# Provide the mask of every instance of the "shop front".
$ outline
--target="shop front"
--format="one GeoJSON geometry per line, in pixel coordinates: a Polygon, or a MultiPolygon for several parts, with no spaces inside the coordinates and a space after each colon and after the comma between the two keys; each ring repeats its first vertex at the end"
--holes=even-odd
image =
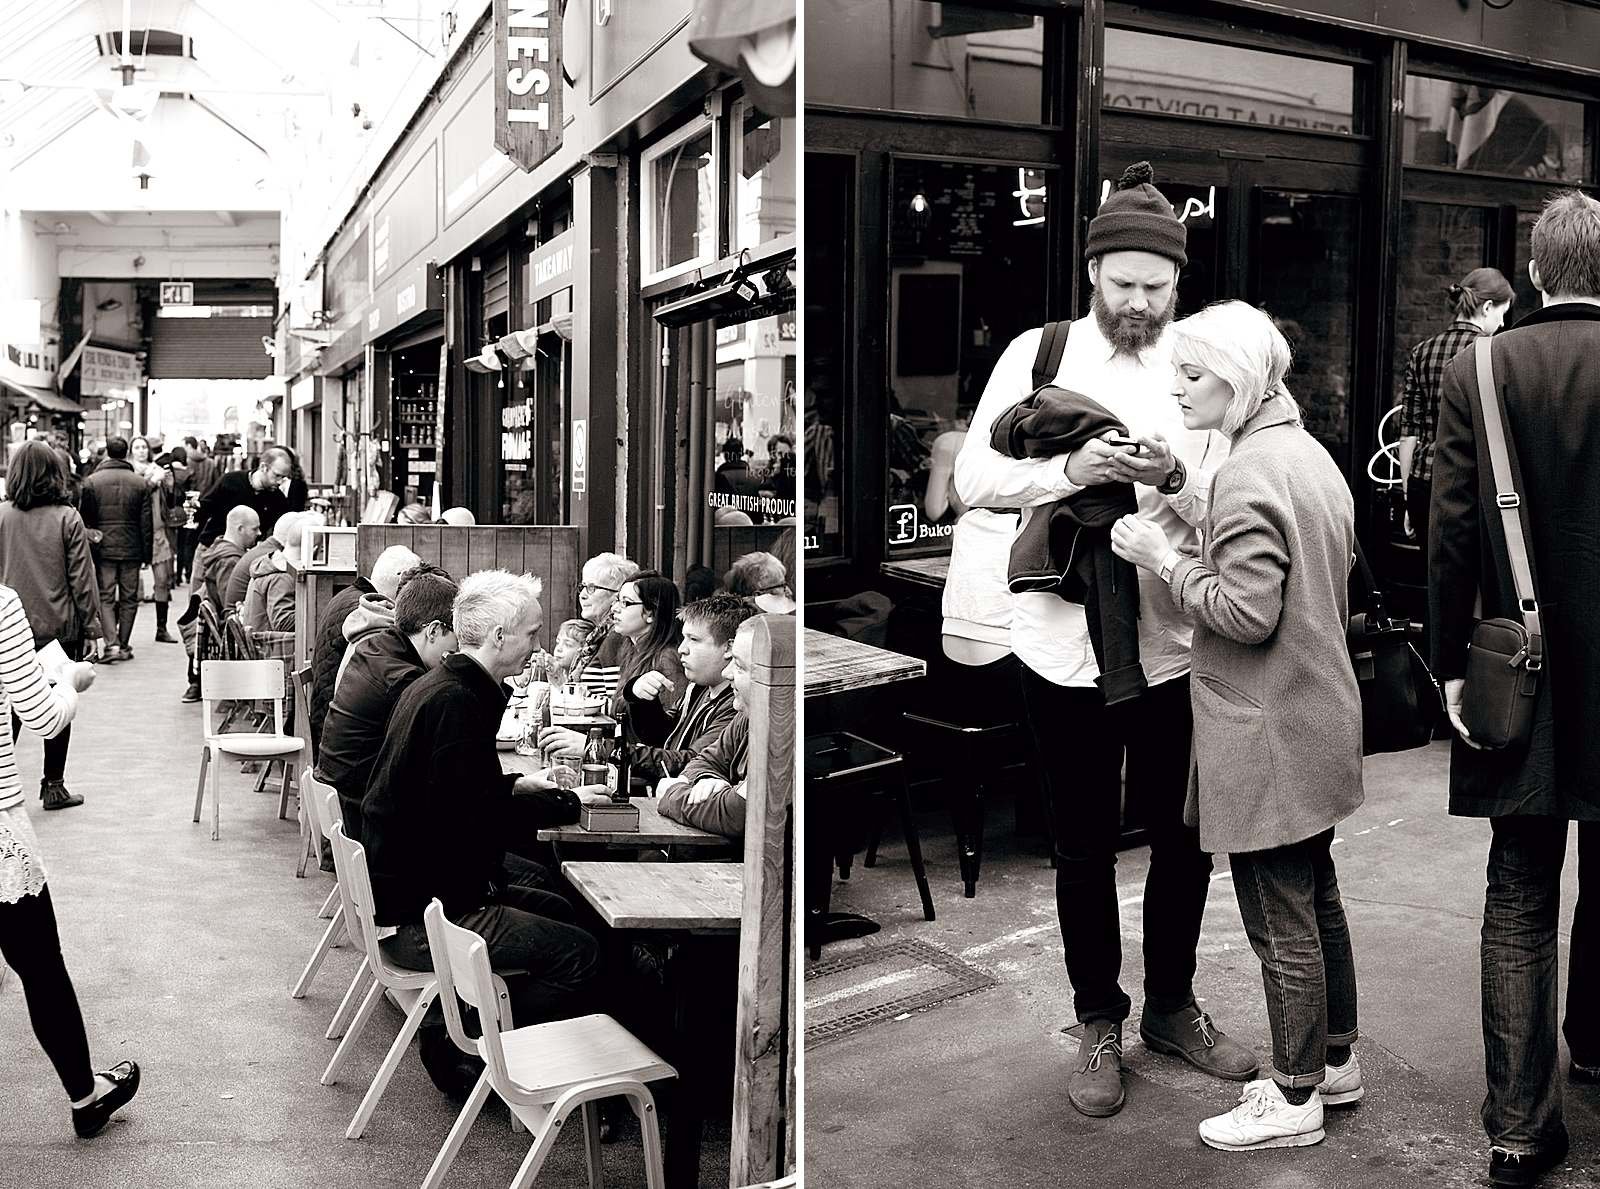
{"type": "Polygon", "coordinates": [[[1518,288],[1513,320],[1538,305],[1526,278],[1531,226],[1545,197],[1558,186],[1593,185],[1600,12],[1560,0],[1526,0],[1502,12],[1473,4],[1436,21],[1403,4],[1372,4],[1373,21],[1346,20],[1347,4],[1166,4],[824,5],[808,24],[806,522],[809,598],[825,603],[870,587],[906,593],[883,569],[937,574],[961,508],[949,465],[999,352],[1022,330],[1089,310],[1080,242],[1088,220],[1127,164],[1146,159],[1187,226],[1189,263],[1179,282],[1180,314],[1222,297],[1240,297],[1272,312],[1296,351],[1289,380],[1311,432],[1341,465],[1356,496],[1363,535],[1407,609],[1420,618],[1421,547],[1390,518],[1390,491],[1367,476],[1382,417],[1395,404],[1409,347],[1449,323],[1446,288],[1478,265],[1497,266],[1518,288]],[[1590,30],[1588,38],[1551,36],[1555,27],[1590,30]]]}

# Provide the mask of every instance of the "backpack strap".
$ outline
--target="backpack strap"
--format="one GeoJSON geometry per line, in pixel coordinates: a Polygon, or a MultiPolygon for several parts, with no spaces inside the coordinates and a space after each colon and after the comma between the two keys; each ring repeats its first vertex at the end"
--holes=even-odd
{"type": "Polygon", "coordinates": [[[1055,321],[1044,324],[1039,349],[1032,368],[1033,391],[1054,382],[1062,359],[1069,335],[1071,321],[1055,321]]]}

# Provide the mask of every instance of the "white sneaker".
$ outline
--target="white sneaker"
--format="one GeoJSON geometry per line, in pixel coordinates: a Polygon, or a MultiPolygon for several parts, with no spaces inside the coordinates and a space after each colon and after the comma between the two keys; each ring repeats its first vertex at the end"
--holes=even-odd
{"type": "Polygon", "coordinates": [[[1343,1066],[1327,1066],[1325,1080],[1319,1088],[1324,1106],[1352,1106],[1361,1100],[1364,1095],[1361,1072],[1354,1052],[1343,1066]]]}
{"type": "Polygon", "coordinates": [[[1206,1145],[1223,1150],[1247,1150],[1268,1148],[1309,1146],[1323,1140],[1323,1103],[1320,1095],[1314,1088],[1305,1105],[1293,1105],[1285,1099],[1279,1086],[1271,1079],[1252,1081],[1243,1089],[1239,1104],[1227,1113],[1204,1120],[1199,1126],[1199,1136],[1206,1145]]]}

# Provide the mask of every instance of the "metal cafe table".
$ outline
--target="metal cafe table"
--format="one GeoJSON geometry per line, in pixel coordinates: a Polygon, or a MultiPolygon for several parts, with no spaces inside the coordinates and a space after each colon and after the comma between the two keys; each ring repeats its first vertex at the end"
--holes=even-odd
{"type": "Polygon", "coordinates": [[[726,1069],[724,1049],[707,1045],[708,1030],[696,1024],[704,998],[703,975],[695,970],[695,958],[704,948],[737,940],[742,922],[743,864],[699,862],[671,863],[569,862],[562,863],[562,875],[612,929],[672,943],[664,975],[673,1004],[674,1036],[683,1043],[677,1052],[666,1054],[679,1071],[678,1085],[672,1087],[669,1106],[664,1107],[666,1183],[672,1189],[691,1189],[698,1184],[704,1106],[714,1068],[726,1069]]]}

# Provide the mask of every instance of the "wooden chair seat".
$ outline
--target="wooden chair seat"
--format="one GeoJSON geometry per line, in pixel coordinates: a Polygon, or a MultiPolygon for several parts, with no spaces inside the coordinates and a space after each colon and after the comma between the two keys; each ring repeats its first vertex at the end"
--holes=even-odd
{"type": "Polygon", "coordinates": [[[501,1034],[508,1073],[517,1087],[530,1095],[554,1099],[570,1088],[596,1079],[625,1078],[646,1082],[675,1076],[673,1068],[610,1016],[598,1014],[524,1027],[501,1034]]]}

